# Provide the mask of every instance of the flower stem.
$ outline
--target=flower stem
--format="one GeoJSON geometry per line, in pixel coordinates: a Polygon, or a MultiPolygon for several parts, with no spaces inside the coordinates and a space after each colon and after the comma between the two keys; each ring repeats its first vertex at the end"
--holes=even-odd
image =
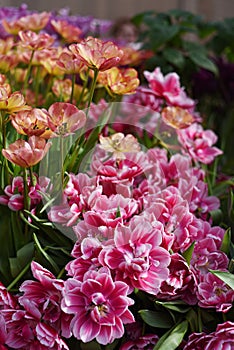
{"type": "Polygon", "coordinates": [[[88,104],[88,111],[90,106],[90,105],[92,101],[96,85],[97,81],[97,79],[99,71],[98,69],[94,69],[94,75],[90,90],[90,92],[88,104]]]}
{"type": "Polygon", "coordinates": [[[39,81],[40,71],[41,67],[39,66],[38,66],[36,71],[35,86],[35,104],[36,108],[38,104],[39,88],[39,81]]]}
{"type": "Polygon", "coordinates": [[[24,191],[24,208],[25,210],[29,210],[30,208],[30,200],[28,196],[28,190],[27,173],[27,169],[25,168],[23,168],[23,175],[24,191]]]}
{"type": "Polygon", "coordinates": [[[24,82],[23,91],[25,95],[26,91],[26,90],[30,75],[31,72],[32,62],[35,51],[33,50],[31,54],[30,60],[29,63],[27,72],[26,77],[24,82]]]}
{"type": "Polygon", "coordinates": [[[30,180],[31,186],[35,186],[36,185],[35,176],[34,176],[32,167],[29,167],[30,180]]]}
{"type": "Polygon", "coordinates": [[[63,148],[64,146],[63,137],[64,136],[60,135],[60,163],[61,179],[62,188],[63,190],[64,180],[64,168],[63,164],[64,158],[64,152],[63,148]]]}
{"type": "MultiPolygon", "coordinates": [[[[2,135],[2,149],[5,149],[7,145],[6,142],[6,128],[5,113],[2,111],[0,111],[0,131],[2,135]]],[[[10,173],[9,168],[8,161],[5,157],[3,161],[4,175],[4,183],[10,184],[10,173]]]]}
{"type": "Polygon", "coordinates": [[[75,84],[76,74],[72,74],[72,86],[70,99],[70,103],[74,102],[73,101],[74,91],[75,84]]]}
{"type": "Polygon", "coordinates": [[[77,102],[77,107],[79,107],[79,106],[82,101],[84,94],[86,88],[88,83],[89,77],[89,68],[87,71],[87,77],[85,81],[84,82],[82,90],[78,101],[77,102]]]}

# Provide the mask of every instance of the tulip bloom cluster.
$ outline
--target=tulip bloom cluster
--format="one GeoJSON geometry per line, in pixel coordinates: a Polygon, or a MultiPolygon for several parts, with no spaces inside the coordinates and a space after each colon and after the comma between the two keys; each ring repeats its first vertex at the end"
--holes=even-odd
{"type": "Polygon", "coordinates": [[[234,327],[232,315],[234,298],[233,283],[221,276],[230,276],[229,229],[215,220],[213,214],[220,211],[222,201],[212,191],[216,178],[214,163],[223,152],[215,145],[217,137],[213,131],[204,129],[195,101],[189,97],[180,83],[180,77],[174,72],[164,75],[158,66],[152,72],[142,71],[148,86],[141,84],[138,68],[151,53],[117,45],[111,41],[85,35],[84,30],[73,23],[44,12],[40,14],[26,14],[11,21],[3,20],[2,24],[7,35],[0,43],[0,73],[1,185],[0,203],[2,211],[3,233],[8,233],[9,241],[4,237],[0,252],[6,262],[0,269],[0,349],[45,350],[86,349],[86,342],[89,349],[153,349],[161,344],[169,349],[210,349],[232,348],[234,327]],[[7,61],[12,68],[8,75],[7,61]],[[57,36],[49,34],[51,30],[56,31],[57,36]]]}

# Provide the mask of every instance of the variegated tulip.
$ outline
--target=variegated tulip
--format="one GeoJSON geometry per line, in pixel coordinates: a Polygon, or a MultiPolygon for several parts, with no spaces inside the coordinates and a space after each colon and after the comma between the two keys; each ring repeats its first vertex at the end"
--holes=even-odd
{"type": "Polygon", "coordinates": [[[19,134],[21,134],[31,136],[35,135],[36,136],[40,136],[44,138],[49,138],[51,135],[51,130],[49,130],[48,123],[48,113],[45,109],[33,108],[32,110],[28,111],[24,111],[16,113],[15,114],[10,116],[11,122],[19,134]]]}
{"type": "Polygon", "coordinates": [[[46,33],[42,33],[38,34],[32,31],[28,30],[29,31],[20,31],[18,34],[21,41],[18,43],[24,48],[26,48],[33,51],[40,50],[51,47],[54,42],[54,38],[50,35],[46,33]]]}
{"type": "Polygon", "coordinates": [[[84,112],[80,110],[74,105],[69,103],[60,102],[56,102],[50,106],[48,110],[49,116],[48,120],[48,124],[50,128],[54,133],[56,135],[64,136],[71,133],[83,127],[86,121],[86,116],[84,112]]]}
{"type": "Polygon", "coordinates": [[[110,41],[106,42],[98,38],[88,37],[77,44],[73,44],[69,46],[69,48],[73,54],[80,58],[89,68],[95,70],[104,71],[119,64],[119,62],[123,54],[122,50],[121,50],[115,45],[110,41]]]}

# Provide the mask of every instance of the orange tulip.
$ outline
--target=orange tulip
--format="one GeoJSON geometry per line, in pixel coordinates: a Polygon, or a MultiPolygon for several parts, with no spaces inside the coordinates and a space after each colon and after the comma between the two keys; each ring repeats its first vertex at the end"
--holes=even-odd
{"type": "Polygon", "coordinates": [[[153,52],[144,50],[137,50],[131,47],[127,46],[125,47],[121,47],[122,51],[123,51],[123,55],[119,64],[124,66],[127,65],[136,66],[143,62],[144,60],[148,59],[154,55],[153,52]]]}
{"type": "Polygon", "coordinates": [[[194,117],[186,110],[180,107],[179,107],[167,106],[169,107],[165,107],[162,111],[162,118],[165,123],[176,129],[180,129],[185,128],[192,124],[194,121],[194,117]]]}
{"type": "Polygon", "coordinates": [[[21,30],[30,30],[35,31],[37,32],[45,27],[48,22],[50,15],[50,13],[44,12],[40,13],[39,13],[28,15],[12,21],[8,21],[4,19],[2,20],[2,24],[6,32],[13,35],[17,35],[21,30]]]}
{"type": "Polygon", "coordinates": [[[13,55],[7,54],[9,55],[4,54],[0,54],[0,70],[1,72],[6,73],[8,72],[15,67],[18,63],[18,61],[15,55],[13,55]]]}
{"type": "Polygon", "coordinates": [[[45,139],[37,136],[31,136],[27,142],[24,140],[20,139],[9,145],[9,147],[5,149],[2,149],[2,155],[6,158],[11,162],[24,168],[33,166],[34,165],[41,161],[41,160],[45,155],[49,149],[52,143],[46,143],[45,139]]]}
{"type": "Polygon", "coordinates": [[[122,69],[115,67],[112,68],[104,72],[100,72],[98,76],[98,82],[102,85],[108,87],[112,93],[120,95],[125,94],[131,94],[135,93],[136,89],[139,85],[140,82],[138,78],[138,74],[136,70],[133,68],[122,68],[122,69]]]}
{"type": "Polygon", "coordinates": [[[9,37],[5,39],[0,39],[0,53],[3,54],[7,54],[12,48],[14,44],[14,39],[11,37],[9,37]]]}
{"type": "Polygon", "coordinates": [[[79,57],[89,68],[96,70],[104,71],[112,67],[116,66],[119,62],[123,54],[122,50],[121,50],[115,45],[111,41],[105,42],[97,38],[89,37],[79,43],[70,45],[69,48],[75,56],[79,57]]]}
{"type": "MultiPolygon", "coordinates": [[[[63,98],[63,101],[68,102],[70,101],[70,98],[72,90],[72,83],[71,79],[67,78],[68,79],[58,80],[59,79],[54,80],[52,88],[53,93],[54,93],[57,98],[63,98]]],[[[83,86],[76,84],[74,86],[73,98],[74,96],[74,105],[75,103],[75,102],[80,96],[83,89],[83,86]]],[[[83,101],[87,96],[88,89],[85,89],[83,97],[83,101]]]]}
{"type": "Polygon", "coordinates": [[[10,34],[12,35],[16,35],[20,32],[18,31],[24,30],[23,24],[19,23],[19,20],[8,21],[4,19],[2,21],[2,25],[5,31],[10,34]]]}
{"type": "Polygon", "coordinates": [[[76,26],[73,25],[64,20],[51,20],[51,23],[56,32],[59,33],[66,43],[70,44],[71,43],[80,41],[80,36],[82,32],[81,29],[76,26]]]}
{"type": "Polygon", "coordinates": [[[26,16],[21,17],[18,21],[24,30],[29,30],[33,31],[38,32],[46,26],[48,22],[50,17],[50,13],[43,11],[45,12],[31,14],[26,16]]]}
{"type": "Polygon", "coordinates": [[[11,93],[11,89],[9,84],[5,84],[0,86],[0,110],[6,111],[10,113],[14,113],[20,111],[26,110],[30,110],[31,108],[30,106],[26,105],[26,102],[23,95],[19,92],[17,91],[13,93],[11,93]]]}

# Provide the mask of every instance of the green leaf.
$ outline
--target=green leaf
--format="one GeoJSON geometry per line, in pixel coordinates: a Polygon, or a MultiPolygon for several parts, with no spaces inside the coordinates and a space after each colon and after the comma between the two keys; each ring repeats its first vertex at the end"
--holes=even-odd
{"type": "Polygon", "coordinates": [[[180,323],[176,325],[173,329],[164,334],[159,340],[153,349],[154,350],[175,350],[180,344],[181,343],[188,328],[188,322],[189,321],[185,320],[180,323]]]}
{"type": "Polygon", "coordinates": [[[155,12],[150,10],[151,11],[145,11],[136,15],[135,16],[131,18],[131,22],[132,22],[136,25],[138,26],[142,24],[142,21],[143,23],[146,17],[147,16],[151,16],[155,14],[155,12]]]}
{"type": "Polygon", "coordinates": [[[33,237],[35,242],[36,248],[37,248],[39,253],[41,253],[42,257],[43,255],[44,257],[50,264],[54,269],[57,275],[59,272],[59,268],[58,266],[54,261],[47,253],[43,248],[40,243],[35,233],[33,233],[33,237]]]}
{"type": "Polygon", "coordinates": [[[181,69],[184,65],[185,63],[185,59],[181,51],[178,50],[170,47],[166,47],[162,52],[163,57],[170,63],[177,67],[181,69]]]}
{"type": "Polygon", "coordinates": [[[191,331],[192,332],[198,332],[199,327],[198,316],[194,309],[192,307],[186,315],[186,318],[189,323],[191,331]]]}
{"type": "Polygon", "coordinates": [[[220,250],[227,254],[229,253],[231,240],[231,228],[228,228],[225,232],[222,243],[220,250]]]}
{"type": "Polygon", "coordinates": [[[92,342],[85,343],[80,345],[81,349],[84,350],[100,350],[102,349],[100,345],[96,342],[94,341],[90,341],[92,342]]]}
{"type": "Polygon", "coordinates": [[[171,26],[158,24],[157,28],[155,25],[149,33],[149,37],[151,41],[152,47],[152,48],[154,51],[174,38],[179,32],[179,26],[175,25],[171,26]]]}
{"type": "Polygon", "coordinates": [[[32,259],[34,255],[34,243],[32,242],[30,242],[17,251],[17,256],[15,257],[9,258],[11,271],[13,277],[16,277],[32,259]]]}
{"type": "Polygon", "coordinates": [[[234,275],[229,272],[220,271],[212,270],[208,270],[212,273],[217,277],[220,279],[230,287],[234,290],[234,275]]]}
{"type": "Polygon", "coordinates": [[[212,218],[212,224],[215,226],[219,225],[221,223],[223,216],[223,214],[221,210],[219,209],[215,210],[214,210],[210,212],[210,214],[212,218]]]}
{"type": "Polygon", "coordinates": [[[172,320],[170,315],[169,314],[165,314],[165,312],[159,311],[143,310],[139,310],[139,314],[140,314],[144,322],[153,327],[162,328],[169,328],[173,326],[173,320],[172,320]]]}
{"type": "Polygon", "coordinates": [[[185,302],[178,300],[180,301],[176,301],[166,302],[156,301],[156,304],[162,305],[164,307],[169,310],[175,311],[181,313],[185,313],[189,311],[191,307],[187,304],[185,302]]]}
{"type": "Polygon", "coordinates": [[[11,279],[12,279],[9,261],[9,256],[14,256],[15,254],[15,246],[13,238],[12,230],[11,225],[11,214],[9,208],[4,206],[0,205],[0,243],[1,241],[0,250],[0,276],[2,283],[6,284],[10,283],[11,279]]]}
{"type": "Polygon", "coordinates": [[[185,258],[188,265],[190,265],[190,263],[194,249],[195,243],[194,241],[183,253],[184,254],[182,254],[184,258],[185,258]]]}
{"type": "Polygon", "coordinates": [[[218,70],[216,66],[203,52],[195,51],[191,51],[189,55],[190,60],[198,66],[202,68],[206,69],[212,72],[216,75],[218,75],[218,70]]]}

